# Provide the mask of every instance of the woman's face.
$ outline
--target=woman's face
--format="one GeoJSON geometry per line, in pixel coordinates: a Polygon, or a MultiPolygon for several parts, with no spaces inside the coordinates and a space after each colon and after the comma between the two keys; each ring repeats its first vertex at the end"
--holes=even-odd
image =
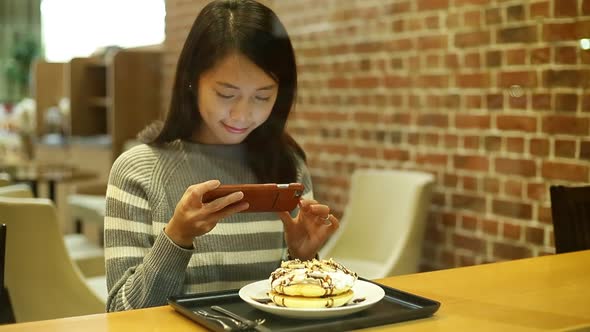
{"type": "Polygon", "coordinates": [[[198,107],[203,121],[200,127],[193,133],[193,139],[199,143],[208,144],[240,144],[256,128],[265,122],[269,116],[277,97],[278,85],[274,80],[261,69],[247,58],[239,53],[232,53],[220,61],[216,66],[201,75],[198,82],[198,107]]]}

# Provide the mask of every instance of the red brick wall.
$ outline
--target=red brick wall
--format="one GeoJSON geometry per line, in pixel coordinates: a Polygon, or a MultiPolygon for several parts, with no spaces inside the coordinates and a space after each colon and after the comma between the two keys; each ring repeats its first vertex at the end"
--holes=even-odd
{"type": "MultiPolygon", "coordinates": [[[[317,197],[340,213],[346,203],[350,173],[356,168],[365,167],[425,170],[436,174],[437,182],[428,225],[423,262],[424,269],[434,269],[554,253],[548,189],[549,184],[579,184],[590,180],[590,52],[580,49],[578,39],[590,37],[590,0],[364,0],[291,0],[287,1],[267,1],[281,17],[294,41],[300,69],[300,87],[297,107],[289,126],[290,130],[307,151],[317,197]]],[[[176,58],[192,20],[205,0],[167,0],[167,50],[164,95],[168,96],[176,58]]]]}

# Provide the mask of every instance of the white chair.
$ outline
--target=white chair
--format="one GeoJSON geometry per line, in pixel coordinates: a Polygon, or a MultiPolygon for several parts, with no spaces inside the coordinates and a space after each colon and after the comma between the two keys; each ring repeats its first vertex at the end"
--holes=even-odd
{"type": "Polygon", "coordinates": [[[106,197],[103,192],[103,195],[93,194],[82,194],[79,193],[75,194],[68,195],[68,203],[69,213],[72,219],[78,223],[76,227],[82,230],[82,224],[91,224],[98,225],[102,228],[104,220],[106,204],[106,197]]]}
{"type": "Polygon", "coordinates": [[[4,172],[0,172],[0,187],[5,186],[11,184],[11,178],[9,174],[4,172]]]}
{"type": "MultiPolygon", "coordinates": [[[[63,236],[66,248],[70,256],[76,263],[81,270],[86,278],[105,276],[104,249],[97,244],[90,241],[87,237],[82,234],[67,234],[63,236]]],[[[34,198],[31,189],[27,184],[12,184],[0,188],[0,197],[27,198],[34,198]]]]}
{"type": "Polygon", "coordinates": [[[11,197],[32,198],[33,196],[32,191],[29,185],[20,183],[22,184],[8,184],[4,186],[0,186],[0,197],[11,197]]]}
{"type": "MultiPolygon", "coordinates": [[[[90,242],[86,235],[82,234],[67,234],[64,239],[73,259],[76,261],[86,277],[99,277],[105,275],[104,249],[93,242],[90,242]],[[96,259],[99,255],[101,259],[96,259]]],[[[79,223],[87,223],[91,222],[97,225],[102,229],[105,211],[106,200],[105,196],[74,194],[67,197],[70,216],[79,223]]],[[[98,280],[99,284],[103,281],[98,280]]]]}
{"type": "MultiPolygon", "coordinates": [[[[94,225],[98,225],[102,228],[104,220],[106,203],[106,195],[107,183],[96,183],[94,184],[81,186],[77,188],[77,193],[68,195],[68,202],[69,214],[76,224],[76,228],[81,232],[84,224],[94,225]]],[[[123,146],[123,151],[126,151],[137,145],[142,143],[136,139],[126,140],[123,146]]]]}
{"type": "Polygon", "coordinates": [[[341,221],[341,227],[327,242],[319,253],[322,258],[332,258],[359,274],[359,276],[369,279],[376,279],[394,275],[413,273],[418,272],[427,214],[429,209],[434,179],[432,174],[416,171],[360,169],[354,172],[351,179],[348,202],[341,221]]]}
{"type": "Polygon", "coordinates": [[[50,200],[39,198],[12,198],[0,197],[0,222],[5,223],[8,229],[6,244],[6,269],[5,282],[10,294],[15,316],[17,322],[23,322],[92,314],[105,312],[105,301],[87,283],[79,269],[67,252],[57,220],[57,214],[55,208],[50,200]]]}

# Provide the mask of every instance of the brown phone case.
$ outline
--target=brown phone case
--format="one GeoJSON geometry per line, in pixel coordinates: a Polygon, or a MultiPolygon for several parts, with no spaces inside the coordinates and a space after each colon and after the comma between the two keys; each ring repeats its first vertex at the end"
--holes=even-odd
{"type": "Polygon", "coordinates": [[[271,183],[265,184],[251,184],[229,185],[222,185],[215,189],[204,194],[202,200],[205,204],[216,199],[241,190],[244,194],[244,198],[240,202],[245,201],[249,203],[249,208],[241,212],[262,212],[289,211],[293,210],[297,205],[304,191],[304,185],[300,183],[281,184],[271,183]]]}

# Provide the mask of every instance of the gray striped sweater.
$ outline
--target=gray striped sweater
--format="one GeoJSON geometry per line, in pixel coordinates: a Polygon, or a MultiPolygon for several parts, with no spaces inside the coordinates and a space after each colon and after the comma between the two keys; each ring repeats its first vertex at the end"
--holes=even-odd
{"type": "MultiPolygon", "coordinates": [[[[211,232],[194,239],[194,249],[188,250],[174,244],[163,231],[167,222],[172,218],[176,205],[187,188],[191,185],[213,179],[219,179],[222,184],[256,183],[256,178],[245,162],[245,145],[206,145],[184,142],[179,140],[160,148],[146,145],[139,145],[122,154],[114,163],[109,178],[104,229],[107,282],[108,291],[107,311],[118,311],[166,304],[168,297],[172,295],[238,288],[250,282],[267,278],[286,256],[282,223],[275,213],[239,213],[221,220],[211,232]]],[[[297,180],[305,185],[305,198],[312,198],[310,174],[301,159],[297,180]]]]}

